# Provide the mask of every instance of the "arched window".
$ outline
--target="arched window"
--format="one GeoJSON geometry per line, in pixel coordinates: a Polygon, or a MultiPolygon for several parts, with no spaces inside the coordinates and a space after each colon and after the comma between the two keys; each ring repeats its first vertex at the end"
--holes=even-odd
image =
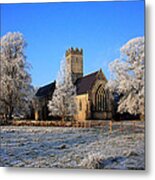
{"type": "Polygon", "coordinates": [[[101,86],[103,85],[99,86],[96,92],[95,97],[95,111],[105,111],[106,109],[106,105],[107,107],[106,102],[106,94],[103,86],[101,86]]]}

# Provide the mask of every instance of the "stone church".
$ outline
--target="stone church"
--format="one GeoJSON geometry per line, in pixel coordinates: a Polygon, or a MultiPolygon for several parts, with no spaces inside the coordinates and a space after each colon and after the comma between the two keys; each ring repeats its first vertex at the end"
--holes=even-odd
{"type": "MultiPolygon", "coordinates": [[[[71,48],[66,51],[66,60],[67,62],[71,68],[72,78],[73,83],[75,84],[77,93],[76,100],[77,105],[78,109],[78,113],[74,116],[75,120],[81,121],[95,119],[102,120],[111,119],[113,114],[113,102],[110,94],[105,88],[105,86],[107,82],[107,80],[104,74],[101,69],[92,73],[87,75],[83,75],[83,50],[81,49],[76,48],[76,49],[71,48]]],[[[51,118],[48,115],[48,110],[47,106],[48,100],[51,100],[55,87],[56,82],[55,81],[45,86],[39,88],[36,94],[37,104],[36,106],[35,117],[36,120],[46,120],[51,118]]]]}

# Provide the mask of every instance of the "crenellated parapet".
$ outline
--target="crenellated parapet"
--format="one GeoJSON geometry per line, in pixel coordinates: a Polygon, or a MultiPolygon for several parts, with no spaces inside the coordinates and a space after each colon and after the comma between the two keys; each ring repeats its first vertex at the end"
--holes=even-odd
{"type": "Polygon", "coordinates": [[[83,49],[81,47],[80,49],[71,47],[72,48],[69,48],[66,52],[66,57],[71,54],[72,55],[83,55],[83,49]]]}

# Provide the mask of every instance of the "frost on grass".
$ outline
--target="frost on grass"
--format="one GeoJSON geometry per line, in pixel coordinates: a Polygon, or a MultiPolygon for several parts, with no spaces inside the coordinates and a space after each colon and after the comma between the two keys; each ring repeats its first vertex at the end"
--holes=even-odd
{"type": "Polygon", "coordinates": [[[115,129],[112,134],[109,134],[106,128],[81,128],[75,129],[77,128],[35,127],[21,127],[5,126],[1,128],[1,133],[0,164],[2,166],[29,167],[42,167],[65,168],[69,168],[110,169],[144,169],[144,132],[143,125],[136,128],[133,134],[132,128],[129,124],[127,131],[121,132],[115,129]]]}
{"type": "Polygon", "coordinates": [[[114,138],[107,138],[103,141],[102,142],[100,147],[103,151],[97,150],[98,151],[93,150],[92,152],[88,153],[87,157],[81,162],[80,166],[92,169],[140,169],[144,169],[144,141],[141,140],[145,137],[142,136],[144,135],[122,135],[122,136],[114,138]]]}

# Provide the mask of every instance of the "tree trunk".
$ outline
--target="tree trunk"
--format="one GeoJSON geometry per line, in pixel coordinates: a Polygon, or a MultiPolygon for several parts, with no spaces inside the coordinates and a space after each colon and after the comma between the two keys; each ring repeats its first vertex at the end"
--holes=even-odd
{"type": "Polygon", "coordinates": [[[61,122],[63,126],[65,123],[64,116],[64,114],[61,119],[61,122]]]}
{"type": "Polygon", "coordinates": [[[10,110],[9,115],[8,119],[9,118],[10,121],[12,118],[12,114],[10,110]]]}
{"type": "Polygon", "coordinates": [[[11,120],[12,119],[13,107],[10,107],[9,110],[9,115],[8,119],[11,120]]]}

